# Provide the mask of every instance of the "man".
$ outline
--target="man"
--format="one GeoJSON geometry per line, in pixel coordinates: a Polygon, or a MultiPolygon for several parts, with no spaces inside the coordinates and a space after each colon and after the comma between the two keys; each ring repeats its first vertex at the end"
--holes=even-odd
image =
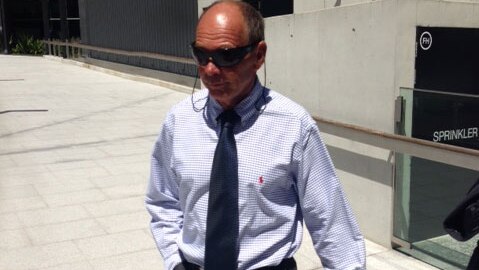
{"type": "Polygon", "coordinates": [[[200,77],[206,88],[172,108],[166,119],[152,154],[151,178],[146,198],[147,208],[152,217],[151,230],[165,263],[165,269],[297,269],[293,256],[301,244],[304,221],[311,234],[315,249],[325,269],[365,269],[364,242],[341,188],[328,153],[321,139],[315,123],[303,108],[281,95],[262,86],[255,75],[265,60],[267,46],[264,40],[264,22],[259,13],[247,3],[233,1],[219,1],[211,5],[200,17],[196,31],[196,39],[191,49],[198,66],[200,77]]]}

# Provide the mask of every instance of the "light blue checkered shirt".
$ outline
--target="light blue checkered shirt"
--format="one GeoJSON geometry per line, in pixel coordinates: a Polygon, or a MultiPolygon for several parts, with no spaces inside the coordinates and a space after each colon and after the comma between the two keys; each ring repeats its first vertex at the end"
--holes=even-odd
{"type": "MultiPolygon", "coordinates": [[[[279,264],[283,259],[293,256],[301,244],[303,229],[303,219],[311,234],[315,249],[325,269],[365,269],[365,252],[363,239],[335,173],[332,162],[314,121],[303,108],[285,97],[256,83],[252,93],[234,108],[241,118],[241,124],[235,125],[235,137],[237,145],[239,169],[239,269],[252,269],[279,264]]],[[[166,269],[173,269],[181,260],[181,256],[191,263],[203,266],[209,182],[212,162],[220,128],[215,119],[223,110],[214,99],[209,98],[207,90],[202,90],[173,107],[167,116],[153,150],[150,181],[146,197],[147,209],[152,217],[151,229],[157,245],[164,259],[166,269]]]]}

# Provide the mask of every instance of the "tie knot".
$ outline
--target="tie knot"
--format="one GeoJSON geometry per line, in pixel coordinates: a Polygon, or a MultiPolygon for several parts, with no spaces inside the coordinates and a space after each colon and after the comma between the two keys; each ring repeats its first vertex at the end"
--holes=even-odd
{"type": "Polygon", "coordinates": [[[219,120],[221,124],[222,127],[227,127],[234,126],[238,121],[239,123],[240,118],[239,116],[234,110],[230,109],[230,110],[223,111],[218,117],[217,120],[219,120]]]}

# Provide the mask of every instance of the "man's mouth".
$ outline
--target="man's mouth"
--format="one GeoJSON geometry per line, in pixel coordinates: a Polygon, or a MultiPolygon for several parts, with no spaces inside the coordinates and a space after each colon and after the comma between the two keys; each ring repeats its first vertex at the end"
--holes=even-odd
{"type": "Polygon", "coordinates": [[[212,83],[208,82],[204,84],[209,88],[220,88],[224,87],[225,84],[222,82],[216,82],[212,83]]]}

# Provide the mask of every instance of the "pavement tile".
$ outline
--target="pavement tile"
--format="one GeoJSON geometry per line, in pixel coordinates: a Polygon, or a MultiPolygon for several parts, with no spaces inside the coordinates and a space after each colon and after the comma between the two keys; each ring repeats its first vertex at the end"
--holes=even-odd
{"type": "Polygon", "coordinates": [[[23,223],[25,227],[32,227],[50,224],[67,222],[89,218],[90,214],[80,205],[72,205],[68,206],[53,208],[42,209],[30,211],[17,212],[18,219],[23,223]]]}
{"type": "Polygon", "coordinates": [[[27,270],[50,267],[53,266],[72,262],[84,260],[84,257],[75,245],[71,242],[64,242],[60,243],[54,243],[54,244],[23,248],[3,251],[0,256],[0,269],[5,270],[27,270]]]}
{"type": "Polygon", "coordinates": [[[105,169],[109,171],[111,175],[119,175],[135,173],[140,173],[149,172],[150,167],[149,164],[149,159],[146,158],[149,157],[149,154],[145,153],[145,157],[144,161],[137,162],[131,163],[127,165],[121,164],[123,165],[113,165],[105,166],[105,169]]]}
{"type": "Polygon", "coordinates": [[[378,253],[387,252],[388,250],[387,248],[373,242],[366,239],[365,242],[366,252],[367,256],[373,255],[378,253]]]}
{"type": "MultiPolygon", "coordinates": [[[[108,157],[108,154],[103,151],[94,145],[80,145],[72,147],[62,149],[58,149],[53,152],[61,158],[57,160],[57,164],[66,163],[76,163],[70,161],[76,161],[80,162],[88,160],[94,160],[108,157]]],[[[84,138],[81,139],[84,140],[84,138]]]]}
{"type": "Polygon", "coordinates": [[[57,180],[54,184],[53,182],[47,183],[37,184],[33,185],[40,195],[45,195],[70,192],[86,190],[94,188],[95,186],[91,181],[87,179],[65,178],[66,179],[57,180]]]}
{"type": "Polygon", "coordinates": [[[23,227],[23,223],[21,221],[18,217],[16,213],[10,213],[8,214],[0,214],[0,231],[7,230],[18,229],[22,227],[23,227]]]}
{"type": "Polygon", "coordinates": [[[90,261],[93,266],[95,270],[128,270],[145,269],[149,269],[164,270],[163,262],[159,253],[156,249],[151,249],[149,250],[109,257],[106,258],[96,259],[90,261]]]}
{"type": "Polygon", "coordinates": [[[294,255],[294,257],[297,263],[297,269],[306,270],[312,270],[323,269],[320,262],[319,264],[318,261],[318,260],[313,259],[304,254],[299,253],[298,255],[298,253],[294,255]]]}
{"type": "Polygon", "coordinates": [[[87,261],[80,261],[78,262],[63,264],[51,267],[44,268],[38,269],[41,270],[94,270],[93,266],[87,261]]]}
{"type": "Polygon", "coordinates": [[[148,227],[150,222],[151,218],[146,211],[141,211],[137,212],[98,218],[96,219],[104,229],[109,233],[116,233],[126,231],[136,230],[140,230],[148,227]]]}
{"type": "Polygon", "coordinates": [[[89,179],[99,177],[105,177],[111,175],[108,171],[103,168],[99,166],[95,167],[85,168],[67,169],[69,170],[52,171],[52,172],[57,178],[62,179],[76,178],[79,179],[89,179]]]}
{"type": "Polygon", "coordinates": [[[31,244],[29,239],[28,236],[24,230],[20,229],[21,230],[6,230],[0,231],[0,253],[9,250],[23,247],[30,246],[31,244]]]}
{"type": "Polygon", "coordinates": [[[149,152],[150,152],[148,147],[145,147],[144,143],[132,142],[125,141],[125,142],[121,144],[116,144],[104,145],[97,147],[101,150],[107,153],[108,155],[113,156],[122,156],[127,155],[140,154],[148,156],[149,152]]]}
{"type": "Polygon", "coordinates": [[[318,269],[322,269],[321,262],[314,249],[311,238],[307,229],[305,229],[303,235],[302,243],[300,248],[294,256],[297,261],[298,269],[313,270],[318,269]]]}
{"type": "Polygon", "coordinates": [[[3,168],[8,168],[17,166],[17,165],[14,161],[10,156],[0,156],[0,173],[3,168]]]}
{"type": "Polygon", "coordinates": [[[150,236],[151,239],[153,239],[153,236],[151,231],[151,227],[149,226],[143,230],[144,233],[150,236]]]}
{"type": "MultiPolygon", "coordinates": [[[[97,160],[97,163],[105,167],[113,166],[118,165],[126,165],[132,163],[136,163],[140,162],[145,161],[148,163],[150,162],[151,152],[150,150],[147,155],[143,154],[132,154],[124,155],[112,156],[107,159],[103,159],[97,160]]],[[[153,144],[149,148],[153,149],[152,148],[153,144]]]]}
{"type": "MultiPolygon", "coordinates": [[[[57,180],[55,176],[51,173],[47,171],[48,172],[43,172],[35,174],[23,175],[15,175],[3,176],[1,179],[0,184],[0,188],[6,187],[17,186],[27,185],[32,184],[49,183],[56,182],[57,180]]],[[[1,175],[1,170],[0,173],[1,175]]]]}
{"type": "Polygon", "coordinates": [[[90,214],[96,217],[101,217],[129,213],[145,209],[144,202],[144,196],[136,196],[134,197],[122,198],[111,200],[106,200],[104,201],[85,204],[83,206],[90,214]]]}
{"type": "Polygon", "coordinates": [[[24,185],[20,186],[14,186],[2,187],[0,190],[0,200],[17,199],[24,198],[35,197],[39,195],[38,193],[33,186],[34,185],[24,185]]]}
{"type": "Polygon", "coordinates": [[[46,208],[47,206],[42,197],[37,196],[37,197],[22,198],[16,199],[0,200],[0,214],[6,213],[10,213],[35,209],[46,208]]]}
{"type": "MultiPolygon", "coordinates": [[[[58,138],[54,135],[47,139],[41,139],[31,134],[28,136],[33,136],[33,138],[21,138],[27,136],[22,134],[22,137],[16,137],[19,135],[14,135],[17,143],[18,147],[12,148],[11,151],[23,153],[31,153],[38,152],[47,151],[56,147],[55,141],[60,140],[60,138],[58,138]]],[[[29,133],[29,130],[25,130],[26,133],[29,133]]]]}
{"type": "Polygon", "coordinates": [[[85,190],[66,193],[49,194],[44,197],[45,202],[51,207],[57,207],[69,205],[81,204],[91,202],[96,202],[104,200],[108,198],[100,190],[94,189],[88,189],[90,190],[85,190]]]}
{"type": "Polygon", "coordinates": [[[425,263],[419,261],[413,258],[393,250],[388,251],[379,253],[372,255],[367,258],[367,270],[382,270],[386,269],[391,270],[412,270],[410,269],[419,270],[425,270],[438,269],[425,263]]]}
{"type": "Polygon", "coordinates": [[[103,177],[99,177],[91,179],[89,180],[97,187],[101,188],[105,188],[123,185],[138,184],[147,182],[147,178],[144,177],[144,176],[137,173],[125,173],[127,174],[110,175],[112,176],[103,177]]]}
{"type": "Polygon", "coordinates": [[[40,152],[33,151],[29,151],[29,149],[25,150],[21,151],[21,153],[11,155],[12,160],[18,165],[16,166],[26,166],[39,165],[48,164],[56,162],[59,158],[60,157],[53,152],[49,151],[38,151],[40,152]]]}
{"type": "MultiPolygon", "coordinates": [[[[49,142],[51,138],[55,138],[57,140],[62,140],[68,143],[55,147],[68,148],[72,147],[72,136],[75,136],[76,133],[80,131],[81,125],[72,126],[73,124],[79,122],[74,119],[70,120],[72,121],[66,122],[60,120],[56,123],[53,123],[41,129],[36,130],[33,134],[40,140],[45,142],[45,141],[49,142]],[[61,129],[56,127],[61,125],[61,129]]],[[[58,113],[53,110],[51,110],[50,113],[58,113]]],[[[31,145],[42,146],[35,143],[31,145]]]]}
{"type": "Polygon", "coordinates": [[[25,228],[28,234],[34,245],[41,245],[58,242],[77,239],[81,239],[105,234],[105,230],[93,219],[87,219],[85,220],[75,221],[56,224],[52,224],[35,227],[25,228]]]}
{"type": "Polygon", "coordinates": [[[16,176],[27,176],[36,175],[44,173],[48,173],[49,171],[47,167],[43,165],[35,165],[31,166],[14,167],[8,168],[2,168],[0,171],[2,179],[3,177],[16,176]]]}
{"type": "Polygon", "coordinates": [[[147,184],[145,180],[145,183],[139,184],[125,185],[121,185],[112,187],[104,188],[101,189],[109,198],[114,199],[130,197],[144,195],[146,190],[146,186],[147,184]]]}
{"type": "Polygon", "coordinates": [[[112,234],[102,236],[76,240],[76,244],[81,251],[88,259],[92,259],[125,254],[154,248],[154,241],[146,234],[141,230],[134,231],[131,231],[112,234]]]}
{"type": "MultiPolygon", "coordinates": [[[[95,162],[96,161],[89,160],[79,160],[81,161],[71,162],[64,162],[46,165],[46,167],[50,170],[54,172],[57,172],[68,171],[76,169],[88,169],[93,168],[98,166],[95,162]]],[[[65,157],[69,157],[68,153],[65,157]]],[[[70,151],[73,152],[75,151],[70,151]]]]}

